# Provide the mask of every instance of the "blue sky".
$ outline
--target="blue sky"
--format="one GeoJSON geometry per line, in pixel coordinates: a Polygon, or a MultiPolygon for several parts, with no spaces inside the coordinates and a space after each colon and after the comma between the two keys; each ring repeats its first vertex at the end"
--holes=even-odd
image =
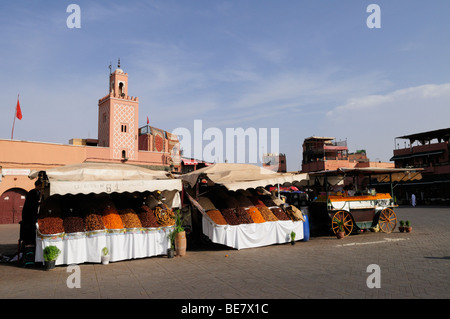
{"type": "Polygon", "coordinates": [[[280,139],[279,152],[286,153],[289,171],[301,169],[301,149],[304,138],[314,135],[336,137],[337,141],[347,139],[350,151],[366,149],[371,160],[388,161],[392,155],[395,137],[423,131],[449,127],[450,109],[450,2],[446,0],[421,1],[413,0],[342,0],[283,0],[279,1],[259,0],[222,1],[216,0],[110,1],[52,1],[34,0],[3,2],[0,14],[0,87],[0,139],[10,139],[16,99],[19,92],[23,119],[15,122],[14,139],[66,143],[72,138],[97,138],[98,100],[108,93],[108,66],[111,61],[114,67],[120,57],[122,69],[129,74],[129,94],[140,98],[140,125],[144,125],[149,115],[151,125],[170,131],[181,127],[193,130],[194,120],[203,120],[203,129],[212,127],[224,130],[228,128],[279,128],[280,139]],[[65,9],[73,2],[81,7],[81,29],[69,29],[65,23],[69,15],[65,9]],[[366,24],[368,4],[378,4],[381,10],[381,29],[369,29],[366,24]]]}

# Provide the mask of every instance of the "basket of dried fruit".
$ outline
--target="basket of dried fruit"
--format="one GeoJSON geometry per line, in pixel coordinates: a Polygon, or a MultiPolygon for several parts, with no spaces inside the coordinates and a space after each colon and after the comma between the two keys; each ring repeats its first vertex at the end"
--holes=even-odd
{"type": "Polygon", "coordinates": [[[94,211],[90,211],[84,218],[84,219],[86,234],[89,237],[95,237],[100,235],[104,235],[106,232],[102,218],[100,214],[94,211]]]}
{"type": "Polygon", "coordinates": [[[154,231],[160,228],[161,226],[158,222],[154,213],[152,209],[146,205],[143,205],[137,209],[137,214],[142,226],[142,231],[145,232],[149,232],[154,231]]]}
{"type": "Polygon", "coordinates": [[[165,227],[171,226],[175,225],[175,216],[173,212],[168,206],[164,204],[161,204],[156,207],[153,209],[156,219],[160,226],[165,227]]]}
{"type": "Polygon", "coordinates": [[[130,208],[126,208],[124,209],[118,210],[119,215],[122,220],[125,230],[126,233],[140,233],[142,230],[142,225],[140,221],[138,216],[134,210],[130,208]]]}

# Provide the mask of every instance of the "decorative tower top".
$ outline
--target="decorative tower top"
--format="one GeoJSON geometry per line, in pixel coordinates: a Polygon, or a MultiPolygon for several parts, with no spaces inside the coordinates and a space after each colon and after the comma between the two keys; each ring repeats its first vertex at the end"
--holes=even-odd
{"type": "Polygon", "coordinates": [[[109,98],[118,98],[127,100],[138,101],[138,97],[128,96],[128,74],[126,73],[120,68],[121,66],[120,57],[118,60],[117,70],[116,68],[113,72],[112,69],[111,62],[109,66],[110,71],[109,82],[109,93],[101,99],[100,98],[99,103],[109,98]]]}
{"type": "Polygon", "coordinates": [[[125,72],[121,69],[120,64],[120,57],[118,60],[118,66],[116,70],[114,70],[118,73],[124,74],[123,73],[125,72]]]}

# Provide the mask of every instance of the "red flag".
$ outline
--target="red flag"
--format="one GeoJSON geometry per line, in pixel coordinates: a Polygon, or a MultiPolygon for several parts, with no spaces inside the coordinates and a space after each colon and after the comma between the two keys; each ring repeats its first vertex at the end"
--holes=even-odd
{"type": "Polygon", "coordinates": [[[147,115],[147,126],[149,123],[149,119],[147,115]]]}
{"type": "Polygon", "coordinates": [[[22,118],[22,114],[19,101],[19,97],[17,101],[16,112],[16,116],[20,121],[22,118]]]}

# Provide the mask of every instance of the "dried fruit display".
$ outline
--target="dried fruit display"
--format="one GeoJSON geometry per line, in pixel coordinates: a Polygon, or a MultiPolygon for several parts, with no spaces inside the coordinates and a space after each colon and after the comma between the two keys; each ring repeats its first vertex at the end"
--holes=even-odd
{"type": "Polygon", "coordinates": [[[38,222],[39,232],[42,234],[56,234],[63,233],[64,231],[63,220],[58,216],[54,217],[50,216],[47,216],[43,218],[38,218],[38,222]]]}
{"type": "Polygon", "coordinates": [[[270,209],[276,217],[280,220],[290,220],[290,219],[283,210],[282,208],[278,207],[274,207],[270,209]]]}
{"type": "Polygon", "coordinates": [[[260,211],[254,206],[253,206],[248,209],[248,212],[254,223],[264,223],[265,221],[265,220],[262,215],[260,211]]]}
{"type": "Polygon", "coordinates": [[[39,212],[38,218],[38,222],[39,232],[42,234],[55,234],[64,233],[63,219],[61,217],[61,208],[59,199],[59,196],[51,196],[43,202],[39,212]]]}
{"type": "Polygon", "coordinates": [[[266,221],[278,221],[278,219],[272,212],[269,208],[262,204],[263,205],[256,205],[257,208],[265,220],[266,221]]]}
{"type": "Polygon", "coordinates": [[[69,216],[65,218],[64,217],[63,223],[64,231],[67,233],[72,233],[83,232],[85,231],[83,218],[76,216],[69,216]]]}
{"type": "Polygon", "coordinates": [[[137,214],[142,226],[143,227],[148,228],[155,227],[159,227],[160,225],[157,221],[156,217],[153,211],[146,205],[142,205],[138,210],[137,214]]]}
{"type": "Polygon", "coordinates": [[[167,205],[163,204],[154,208],[154,213],[158,223],[162,226],[164,227],[171,226],[175,224],[175,216],[173,212],[167,205]]]}
{"type": "Polygon", "coordinates": [[[253,223],[253,221],[246,209],[242,207],[238,207],[236,210],[236,214],[239,221],[239,224],[248,224],[253,223]]]}
{"type": "Polygon", "coordinates": [[[142,225],[136,213],[133,209],[129,208],[124,208],[126,209],[119,210],[118,212],[125,228],[138,228],[142,227],[142,225]]]}
{"type": "Polygon", "coordinates": [[[104,224],[107,229],[123,229],[124,227],[121,217],[120,217],[118,212],[114,205],[107,205],[103,211],[102,214],[102,219],[104,224]]]}
{"type": "Polygon", "coordinates": [[[296,221],[303,220],[302,214],[300,210],[293,206],[288,206],[290,207],[286,207],[285,212],[286,214],[291,220],[296,221]]]}
{"type": "Polygon", "coordinates": [[[205,213],[213,220],[214,224],[215,223],[218,225],[226,225],[227,223],[225,219],[219,210],[210,210],[205,213]]]}
{"type": "Polygon", "coordinates": [[[222,208],[224,209],[220,209],[220,211],[227,223],[227,224],[232,225],[239,225],[240,223],[236,213],[236,209],[232,208],[222,208]]]}
{"type": "Polygon", "coordinates": [[[104,230],[105,228],[101,215],[94,211],[90,211],[84,218],[84,222],[86,231],[104,230]]]}

